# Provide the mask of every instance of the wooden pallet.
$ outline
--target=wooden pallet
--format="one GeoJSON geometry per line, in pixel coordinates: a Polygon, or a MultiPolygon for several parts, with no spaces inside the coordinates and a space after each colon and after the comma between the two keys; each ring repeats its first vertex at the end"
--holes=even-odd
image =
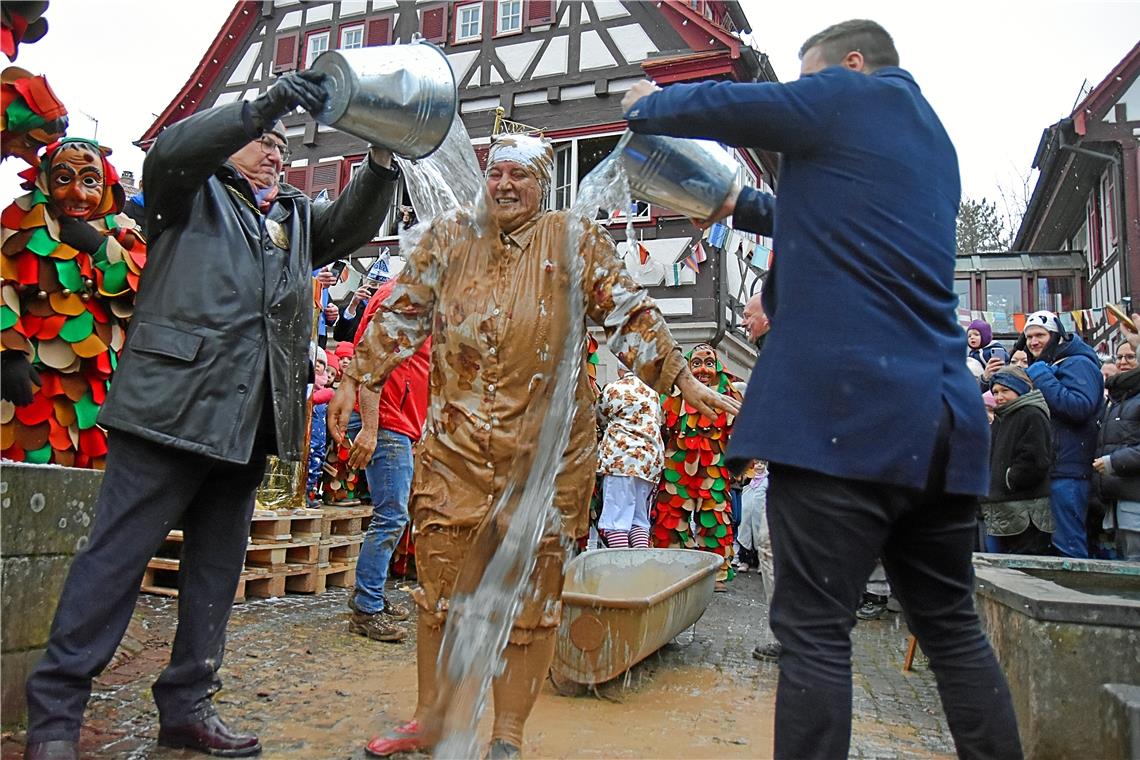
{"type": "MultiPolygon", "coordinates": [[[[178,584],[178,560],[166,558],[152,558],[148,563],[140,588],[143,593],[159,595],[175,598],[179,597],[178,584]]],[[[246,600],[246,582],[254,575],[246,571],[242,572],[234,598],[235,604],[246,600]]]]}
{"type": "Polygon", "coordinates": [[[295,593],[305,593],[318,594],[322,593],[329,587],[353,588],[355,584],[355,574],[356,566],[355,562],[336,564],[325,567],[314,567],[312,575],[297,575],[286,578],[286,590],[295,593]]]}
{"type": "Polygon", "coordinates": [[[365,525],[365,519],[370,519],[373,510],[370,506],[356,507],[339,507],[327,506],[322,510],[324,514],[322,518],[322,539],[326,539],[336,536],[351,536],[362,533],[365,525]]]}
{"type": "Polygon", "coordinates": [[[354,563],[359,558],[364,538],[363,534],[345,536],[335,536],[331,538],[322,539],[319,546],[318,557],[318,565],[326,566],[346,563],[350,561],[354,563]]]}
{"type": "MultiPolygon", "coordinates": [[[[300,564],[314,564],[318,562],[320,549],[318,540],[314,539],[284,543],[261,544],[250,541],[247,551],[245,564],[247,568],[279,568],[289,563],[300,564]]],[[[163,546],[172,546],[179,548],[184,539],[183,532],[179,530],[171,530],[163,546]]],[[[173,552],[176,560],[179,552],[173,552]]],[[[163,554],[160,558],[167,558],[167,554],[163,554]]]]}

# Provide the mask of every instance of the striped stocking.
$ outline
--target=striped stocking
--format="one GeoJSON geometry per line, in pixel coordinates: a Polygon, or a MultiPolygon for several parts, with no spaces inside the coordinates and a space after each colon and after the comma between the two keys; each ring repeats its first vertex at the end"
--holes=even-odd
{"type": "Polygon", "coordinates": [[[608,548],[627,548],[630,546],[629,535],[626,531],[608,530],[603,532],[608,548]]]}
{"type": "Polygon", "coordinates": [[[650,544],[649,539],[649,532],[647,528],[639,526],[633,526],[629,532],[629,543],[632,548],[649,548],[650,544]]]}

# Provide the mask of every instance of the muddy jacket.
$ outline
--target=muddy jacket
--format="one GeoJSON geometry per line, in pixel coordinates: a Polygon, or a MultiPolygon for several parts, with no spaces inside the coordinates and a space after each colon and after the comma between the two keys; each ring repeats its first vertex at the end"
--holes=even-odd
{"type": "Polygon", "coordinates": [[[283,184],[267,218],[257,211],[250,185],[226,159],[255,137],[244,127],[242,102],[192,115],[163,132],[147,156],[144,167],[150,259],[143,276],[126,345],[98,421],[106,427],[126,431],[155,442],[229,462],[248,462],[268,393],[281,457],[298,460],[304,433],[308,346],[313,326],[312,269],[349,254],[370,240],[391,200],[396,175],[366,162],[335,203],[313,203],[295,188],[283,184]]]}
{"type": "MultiPolygon", "coordinates": [[[[509,235],[477,237],[468,224],[451,217],[434,222],[410,253],[390,296],[384,300],[359,343],[346,375],[375,387],[431,335],[430,397],[423,439],[417,452],[410,509],[418,531],[432,526],[475,527],[507,485],[517,449],[531,442],[522,438],[528,426],[529,402],[566,339],[566,293],[571,286],[560,253],[570,220],[566,212],[544,213],[509,235]]],[[[668,391],[685,363],[655,303],[627,274],[608,235],[596,225],[586,224],[580,242],[586,280],[579,286],[589,317],[605,328],[609,349],[657,392],[668,391]]],[[[576,405],[569,442],[556,485],[555,505],[562,513],[564,535],[575,537],[586,534],[588,503],[597,463],[593,395],[584,365],[577,378],[576,405]]]]}

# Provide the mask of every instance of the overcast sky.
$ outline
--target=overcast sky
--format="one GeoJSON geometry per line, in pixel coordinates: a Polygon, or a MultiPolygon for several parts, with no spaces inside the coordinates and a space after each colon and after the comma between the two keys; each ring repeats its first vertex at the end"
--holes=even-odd
{"type": "MultiPolygon", "coordinates": [[[[895,38],[904,68],[909,69],[943,121],[958,150],[965,196],[999,200],[1000,189],[1016,192],[1027,175],[1043,128],[1070,114],[1083,85],[1096,86],[1136,43],[1140,26],[1140,0],[961,0],[956,3],[813,0],[786,2],[742,0],[752,27],[755,47],[767,54],[782,81],[798,75],[797,50],[804,39],[830,24],[851,17],[867,17],[881,22],[895,38]]],[[[94,136],[98,119],[98,139],[115,150],[111,160],[121,170],[141,171],[143,154],[131,145],[170,102],[195,68],[234,4],[226,0],[53,0],[47,13],[51,30],[41,42],[21,47],[16,64],[46,76],[69,110],[72,136],[94,136]]],[[[0,167],[0,190],[17,193],[15,158],[0,167]]]]}

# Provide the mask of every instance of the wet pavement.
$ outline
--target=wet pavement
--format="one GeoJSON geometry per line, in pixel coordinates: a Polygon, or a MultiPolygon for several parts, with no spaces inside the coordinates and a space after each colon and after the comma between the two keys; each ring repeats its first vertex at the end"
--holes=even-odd
{"type": "MultiPolygon", "coordinates": [[[[527,727],[524,756],[538,758],[763,758],[771,755],[772,717],[778,670],[774,663],[758,662],[749,655],[767,629],[760,577],[754,573],[736,577],[727,593],[716,594],[704,617],[689,631],[622,677],[582,697],[559,696],[548,682],[527,727]]],[[[318,596],[294,595],[272,600],[251,600],[234,607],[222,677],[226,687],[216,698],[221,715],[235,728],[260,733],[265,758],[328,760],[363,758],[362,745],[384,726],[409,718],[415,702],[415,625],[408,625],[409,637],[399,645],[374,642],[347,632],[346,590],[335,587],[318,596]]],[[[854,720],[852,756],[860,758],[924,758],[953,756],[953,747],[930,671],[920,654],[911,673],[901,672],[908,634],[899,614],[888,614],[884,619],[860,623],[854,632],[854,720]]],[[[191,752],[156,748],[157,714],[148,689],[165,663],[173,635],[176,600],[143,595],[131,629],[130,648],[121,650],[112,667],[98,679],[89,707],[81,745],[85,757],[171,760],[204,757],[191,752]]],[[[4,737],[2,760],[22,757],[22,734],[4,737]]],[[[407,604],[406,585],[398,581],[392,597],[407,604]]]]}

